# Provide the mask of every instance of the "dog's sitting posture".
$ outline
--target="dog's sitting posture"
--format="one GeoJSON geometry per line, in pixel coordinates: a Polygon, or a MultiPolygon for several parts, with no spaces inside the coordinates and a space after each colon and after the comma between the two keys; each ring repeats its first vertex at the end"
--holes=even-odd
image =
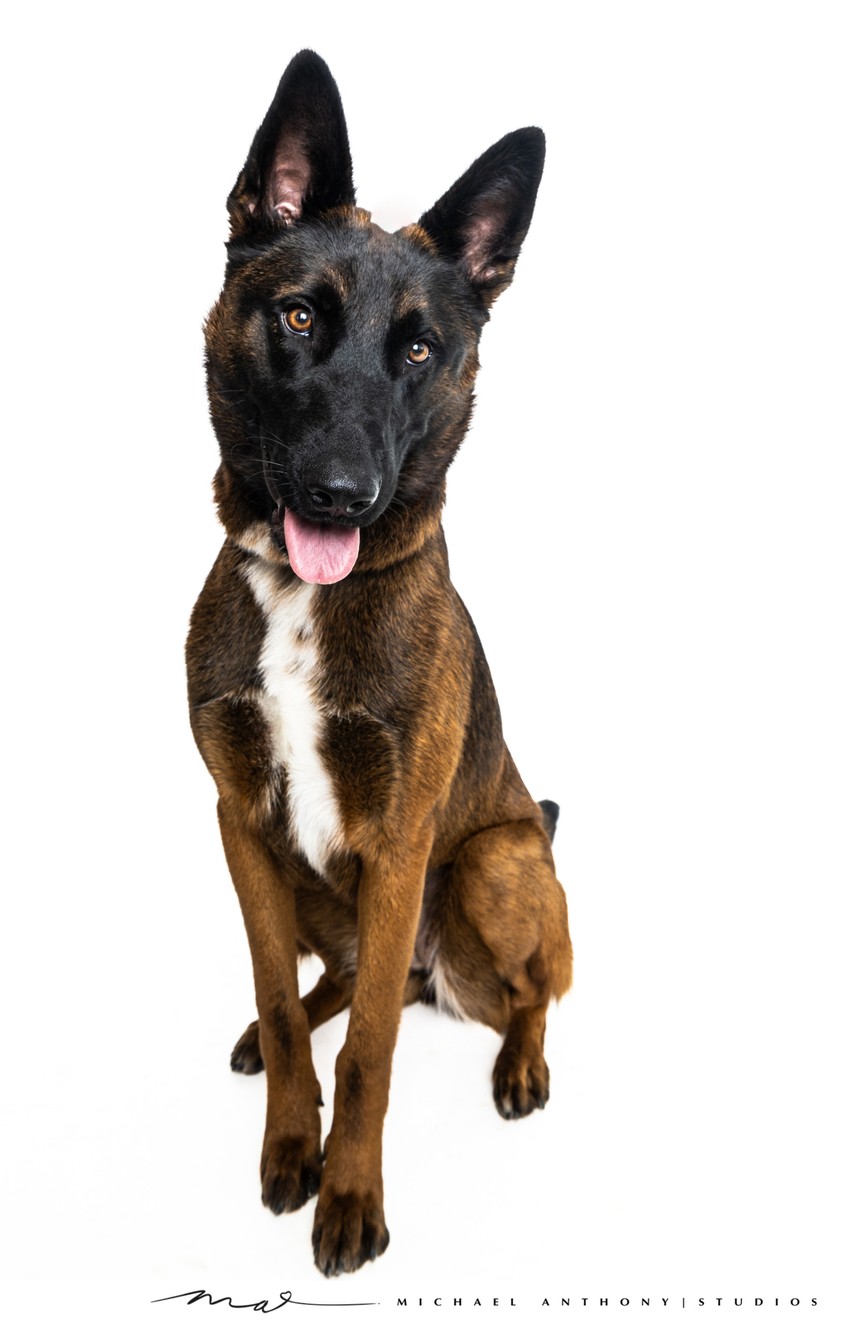
{"type": "Polygon", "coordinates": [[[484,154],[418,223],[389,235],[355,205],[346,128],[337,89],[323,61],[306,50],[290,63],[228,201],[231,227],[225,287],[206,324],[208,395],[222,456],[214,487],[227,538],[194,610],[187,649],[191,718],[195,738],[219,790],[219,826],[251,946],[258,1016],[234,1048],[232,1069],[267,1072],[268,1104],[261,1163],[262,1199],[275,1213],[296,1209],[319,1190],[313,1238],[317,1266],[327,1275],[354,1270],[387,1248],[380,1150],[393,1052],[402,1007],[419,999],[489,1025],[504,1038],[493,1073],[494,1100],[502,1117],[523,1117],[549,1098],[543,1043],[547,1005],[571,985],[571,952],[564,894],[555,876],[550,846],[557,809],[531,799],[506,748],[490,675],[472,622],[451,584],[440,518],[447,470],[470,421],[480,333],[496,296],[509,285],[533,209],[544,157],[544,135],[534,127],[510,133],[484,154]],[[333,1123],[323,1154],[310,1031],[349,1006],[347,1039],[337,1061],[333,1123]],[[326,966],[315,988],[300,1000],[296,958],[309,950],[326,966]]]}

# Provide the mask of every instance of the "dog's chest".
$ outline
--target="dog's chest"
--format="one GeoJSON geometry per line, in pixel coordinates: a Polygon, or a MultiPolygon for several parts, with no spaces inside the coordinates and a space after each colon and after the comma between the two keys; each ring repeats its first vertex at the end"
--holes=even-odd
{"type": "Polygon", "coordinates": [[[317,872],[323,873],[331,853],[343,846],[341,820],[334,786],[320,752],[325,721],[317,697],[319,663],[313,616],[315,586],[298,581],[284,582],[275,569],[257,560],[246,571],[247,580],[266,621],[266,631],[258,663],[264,687],[259,702],[267,724],[274,763],[286,771],[288,813],[292,842],[317,872]]]}

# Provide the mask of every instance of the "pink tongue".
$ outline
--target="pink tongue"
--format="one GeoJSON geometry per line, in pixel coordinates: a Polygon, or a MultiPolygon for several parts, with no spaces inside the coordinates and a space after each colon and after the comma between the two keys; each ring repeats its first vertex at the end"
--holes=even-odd
{"type": "Polygon", "coordinates": [[[340,581],[350,573],[358,556],[360,541],[359,529],[316,524],[306,520],[286,508],[284,519],[284,538],[292,569],[300,578],[309,583],[330,584],[340,581]]]}

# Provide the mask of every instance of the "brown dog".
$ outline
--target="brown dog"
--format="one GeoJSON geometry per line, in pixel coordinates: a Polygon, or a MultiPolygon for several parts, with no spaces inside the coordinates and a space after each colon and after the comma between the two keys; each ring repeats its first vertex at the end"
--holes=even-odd
{"type": "Polygon", "coordinates": [[[268,1072],[268,1107],[261,1163],[262,1199],[275,1213],[297,1208],[319,1189],[313,1239],[317,1266],[328,1275],[357,1268],[386,1249],[380,1145],[401,1006],[420,999],[489,1025],[504,1037],[493,1074],[496,1106],[508,1118],[526,1115],[549,1097],[543,1045],[547,1004],[571,985],[571,952],[563,891],[556,880],[550,847],[557,810],[529,796],[503,742],[498,706],[476,632],[450,581],[440,518],[446,471],[469,423],[480,333],[494,298],[509,284],[532,213],[545,150],[540,129],[524,129],[506,136],[475,163],[418,224],[388,235],[355,206],[347,134],[337,90],[324,62],[304,51],[288,67],[228,202],[232,230],[224,288],[206,326],[209,396],[222,456],[214,487],[227,538],[193,613],[187,649],[191,726],[218,789],[220,826],[252,953],[258,1014],[233,1051],[233,1069],[268,1072]],[[349,1005],[349,1028],[337,1065],[333,1123],[323,1158],[310,1031],[349,1005]],[[300,1000],[296,957],[315,952],[326,967],[315,988],[300,1000]]]}

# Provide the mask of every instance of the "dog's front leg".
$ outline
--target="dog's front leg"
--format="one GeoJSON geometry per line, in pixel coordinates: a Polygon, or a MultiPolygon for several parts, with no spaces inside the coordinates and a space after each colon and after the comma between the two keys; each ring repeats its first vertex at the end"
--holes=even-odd
{"type": "Polygon", "coordinates": [[[295,897],[293,886],[275,863],[263,843],[245,823],[239,805],[222,798],[218,810],[225,853],[242,910],[252,957],[258,1013],[260,1049],[267,1075],[267,1116],[261,1163],[262,1201],[275,1213],[295,1210],[318,1190],[322,1163],[320,1148],[319,1087],[311,1058],[309,1026],[298,992],[295,897]]]}
{"type": "Polygon", "coordinates": [[[336,1062],[336,1085],[333,1124],[326,1146],[326,1158],[314,1223],[313,1242],[317,1266],[327,1276],[354,1270],[383,1253],[389,1241],[383,1210],[382,1131],[388,1100],[392,1058],[414,946],[433,831],[425,830],[411,847],[388,849],[370,860],[364,859],[359,889],[358,948],[356,979],[346,1040],[336,1062]]]}

